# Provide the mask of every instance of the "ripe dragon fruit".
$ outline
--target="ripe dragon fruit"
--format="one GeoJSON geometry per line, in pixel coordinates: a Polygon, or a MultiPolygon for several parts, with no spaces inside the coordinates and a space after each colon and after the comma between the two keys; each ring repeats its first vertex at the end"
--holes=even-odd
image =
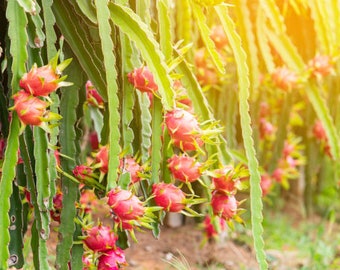
{"type": "Polygon", "coordinates": [[[332,58],[326,55],[318,55],[313,58],[313,59],[309,61],[308,66],[311,70],[312,71],[312,75],[318,78],[321,78],[326,76],[334,72],[333,64],[334,65],[332,58]]]}
{"type": "Polygon", "coordinates": [[[2,138],[0,138],[0,159],[4,159],[3,158],[5,152],[6,144],[6,140],[2,138]]]}
{"type": "Polygon", "coordinates": [[[168,165],[169,169],[174,177],[175,178],[180,181],[185,182],[192,182],[197,180],[201,175],[201,170],[200,172],[201,167],[202,167],[200,163],[195,160],[197,159],[184,155],[179,156],[177,155],[173,155],[172,157],[168,159],[168,165]]]}
{"type": "Polygon", "coordinates": [[[147,66],[142,66],[142,67],[134,69],[135,70],[131,72],[126,76],[128,76],[128,80],[134,87],[142,92],[151,93],[155,93],[158,89],[158,85],[155,83],[153,75],[147,66]]]}
{"type": "Polygon", "coordinates": [[[220,50],[224,48],[229,44],[228,39],[223,28],[223,26],[219,25],[215,25],[217,26],[212,27],[210,37],[213,41],[215,44],[216,48],[220,50]]]}
{"type": "Polygon", "coordinates": [[[214,184],[216,190],[222,191],[228,194],[235,194],[237,190],[237,186],[241,183],[239,179],[233,179],[234,175],[234,170],[233,166],[229,165],[227,165],[222,168],[214,170],[214,173],[215,177],[212,177],[212,181],[214,184]]]}
{"type": "Polygon", "coordinates": [[[226,195],[225,193],[217,191],[218,192],[214,192],[212,196],[211,203],[213,209],[213,213],[218,216],[224,219],[228,220],[232,218],[236,215],[238,203],[233,195],[226,195]]]}
{"type": "Polygon", "coordinates": [[[267,174],[263,174],[262,176],[261,174],[261,180],[260,184],[262,191],[262,195],[263,197],[267,195],[270,191],[273,185],[273,182],[271,177],[267,174]]]}
{"type": "Polygon", "coordinates": [[[268,138],[273,135],[275,131],[275,127],[268,121],[264,118],[261,118],[260,121],[259,130],[260,134],[260,138],[263,139],[268,138]]]}
{"type": "Polygon", "coordinates": [[[323,141],[323,140],[326,141],[327,139],[327,135],[322,123],[320,120],[317,120],[314,125],[313,128],[313,134],[318,140],[323,141]]]}
{"type": "Polygon", "coordinates": [[[89,139],[92,150],[97,150],[99,147],[99,142],[98,135],[96,131],[92,131],[89,135],[89,139]]]}
{"type": "Polygon", "coordinates": [[[141,178],[140,178],[139,174],[142,170],[142,168],[136,161],[133,157],[125,157],[124,160],[121,160],[121,170],[130,173],[131,181],[131,183],[135,183],[139,182],[141,178]]]}
{"type": "Polygon", "coordinates": [[[95,158],[96,162],[100,164],[100,166],[99,168],[102,173],[107,173],[108,171],[108,162],[109,150],[107,144],[106,146],[102,146],[99,150],[95,156],[95,158]]]}
{"type": "Polygon", "coordinates": [[[94,266],[93,262],[92,253],[91,255],[83,254],[82,259],[83,266],[82,270],[89,270],[94,269],[94,266]]]}
{"type": "Polygon", "coordinates": [[[272,176],[272,177],[276,182],[281,183],[283,182],[283,178],[285,177],[285,173],[284,169],[280,168],[277,168],[273,171],[272,176]]]}
{"type": "Polygon", "coordinates": [[[123,190],[119,187],[118,187],[108,192],[107,196],[108,198],[108,204],[111,208],[114,214],[121,220],[136,220],[142,217],[145,213],[145,209],[141,201],[137,197],[127,190],[123,190]]]}
{"type": "Polygon", "coordinates": [[[120,265],[127,265],[126,261],[124,251],[118,247],[114,249],[108,250],[98,258],[98,264],[97,269],[100,270],[118,270],[120,269],[120,265]]]}
{"type": "Polygon", "coordinates": [[[79,179],[82,180],[86,179],[86,177],[93,173],[93,171],[91,167],[84,165],[77,165],[72,171],[74,176],[79,179]]]}
{"type": "Polygon", "coordinates": [[[215,216],[211,217],[208,215],[206,215],[203,222],[203,226],[205,234],[208,239],[215,237],[218,235],[219,231],[217,231],[213,223],[213,219],[216,218],[218,218],[219,223],[219,227],[220,231],[222,231],[226,229],[226,222],[224,219],[215,216]]]}
{"type": "Polygon", "coordinates": [[[53,220],[60,223],[61,219],[61,213],[63,205],[62,203],[63,197],[63,193],[60,191],[59,190],[53,198],[53,210],[50,210],[50,215],[53,220]]]}
{"type": "Polygon", "coordinates": [[[42,122],[43,118],[46,113],[46,108],[49,106],[48,103],[40,99],[29,94],[23,90],[21,90],[13,96],[14,101],[14,105],[13,109],[16,111],[21,122],[25,125],[31,125],[40,126],[42,122]]]}
{"type": "Polygon", "coordinates": [[[185,195],[183,191],[179,188],[176,186],[172,184],[161,183],[157,183],[152,185],[152,193],[154,197],[154,200],[156,204],[157,205],[164,208],[165,211],[172,212],[179,212],[184,209],[186,205],[185,202],[185,195]]]}
{"type": "Polygon", "coordinates": [[[275,86],[283,90],[284,91],[289,91],[296,87],[297,86],[298,78],[295,72],[292,71],[285,67],[281,67],[276,69],[275,69],[273,73],[271,75],[272,80],[275,86]]]}
{"type": "Polygon", "coordinates": [[[97,107],[103,107],[104,103],[103,99],[102,98],[95,87],[93,86],[92,82],[88,80],[86,83],[85,87],[86,89],[86,99],[88,104],[97,107]]]}
{"type": "Polygon", "coordinates": [[[60,152],[58,150],[54,150],[54,156],[56,160],[56,164],[59,168],[61,165],[60,156],[60,152]]]}
{"type": "Polygon", "coordinates": [[[58,89],[59,85],[58,83],[59,81],[60,75],[55,73],[57,72],[49,65],[43,66],[38,68],[35,64],[28,73],[25,73],[20,81],[20,86],[28,93],[35,96],[48,96],[52,92],[58,89]]]}
{"type": "Polygon", "coordinates": [[[96,252],[104,252],[108,250],[115,248],[115,245],[118,238],[115,234],[111,229],[110,227],[101,225],[95,226],[91,228],[83,230],[85,235],[85,239],[83,241],[89,249],[90,249],[96,252]]]}
{"type": "Polygon", "coordinates": [[[196,118],[190,113],[182,109],[177,108],[173,110],[166,113],[165,118],[165,123],[168,129],[171,138],[175,146],[178,147],[184,151],[196,150],[196,149],[204,144],[203,140],[201,138],[201,130],[198,122],[196,118]]]}

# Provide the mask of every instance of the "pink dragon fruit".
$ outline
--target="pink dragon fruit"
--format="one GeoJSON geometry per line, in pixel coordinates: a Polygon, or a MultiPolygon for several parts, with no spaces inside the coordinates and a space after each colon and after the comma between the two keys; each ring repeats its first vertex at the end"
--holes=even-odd
{"type": "Polygon", "coordinates": [[[182,109],[177,108],[173,110],[166,113],[165,118],[165,123],[169,131],[170,136],[175,146],[178,147],[184,151],[196,150],[198,147],[202,146],[204,142],[201,138],[201,130],[198,122],[196,118],[190,113],[182,109]]]}
{"type": "Polygon", "coordinates": [[[195,160],[196,159],[185,155],[177,156],[179,155],[173,155],[172,157],[168,159],[168,165],[169,169],[174,177],[180,181],[185,182],[192,182],[197,180],[201,175],[201,164],[195,160]]]}
{"type": "Polygon", "coordinates": [[[56,164],[59,168],[61,165],[60,156],[60,152],[57,150],[54,151],[54,156],[56,160],[56,164]]]}
{"type": "Polygon", "coordinates": [[[6,140],[2,138],[0,138],[0,159],[4,159],[3,158],[5,152],[6,144],[6,140]]]}
{"type": "Polygon", "coordinates": [[[93,86],[92,82],[88,80],[86,83],[85,87],[86,89],[86,97],[88,104],[89,104],[96,107],[103,107],[104,103],[103,99],[102,98],[95,87],[93,86]]]}
{"type": "Polygon", "coordinates": [[[124,230],[132,230],[134,229],[136,224],[132,223],[134,222],[130,220],[120,220],[120,218],[116,216],[113,219],[114,222],[118,224],[119,224],[120,228],[124,230]]]}
{"type": "Polygon", "coordinates": [[[95,157],[96,161],[96,162],[100,164],[100,168],[99,168],[102,173],[107,173],[108,171],[108,162],[109,150],[107,144],[106,146],[102,146],[97,153],[95,157]]]}
{"type": "Polygon", "coordinates": [[[115,245],[118,238],[111,229],[110,227],[100,224],[97,226],[95,226],[91,228],[84,230],[85,237],[84,242],[88,248],[96,252],[104,252],[111,249],[115,248],[115,245]]]}
{"type": "Polygon", "coordinates": [[[33,125],[37,126],[41,125],[43,117],[46,113],[46,108],[49,106],[48,103],[21,90],[13,96],[14,102],[14,107],[13,107],[16,111],[21,122],[26,125],[33,125]]]}
{"type": "Polygon", "coordinates": [[[93,173],[93,171],[91,167],[84,165],[77,165],[72,171],[74,176],[79,179],[82,180],[86,179],[89,175],[93,173]]]}
{"type": "Polygon", "coordinates": [[[264,118],[261,118],[260,121],[259,130],[260,134],[260,138],[262,139],[270,137],[275,131],[275,127],[268,121],[264,118]]]}
{"type": "Polygon", "coordinates": [[[153,193],[155,203],[159,206],[164,208],[165,211],[172,212],[179,212],[184,209],[186,205],[185,202],[185,195],[183,191],[179,188],[172,184],[161,183],[157,183],[152,185],[152,195],[153,193]]]}
{"type": "Polygon", "coordinates": [[[276,182],[281,183],[282,183],[285,173],[283,169],[281,168],[276,168],[272,174],[272,177],[276,182]]]}
{"type": "Polygon", "coordinates": [[[136,161],[133,157],[125,157],[124,160],[121,161],[121,166],[122,168],[124,166],[123,170],[130,173],[131,181],[131,183],[136,183],[140,181],[140,177],[139,174],[142,170],[142,168],[136,161]]]}
{"type": "Polygon", "coordinates": [[[216,48],[220,50],[224,48],[229,44],[228,39],[226,35],[222,25],[217,25],[213,27],[212,26],[210,37],[213,41],[215,44],[216,48]]]}
{"type": "Polygon", "coordinates": [[[97,269],[100,270],[118,270],[120,269],[120,265],[127,265],[126,261],[124,251],[118,247],[114,249],[108,250],[98,258],[98,265],[97,269]]]}
{"type": "Polygon", "coordinates": [[[141,201],[137,197],[127,190],[123,190],[119,187],[118,187],[108,192],[107,196],[108,198],[108,204],[111,208],[114,214],[121,220],[136,220],[142,217],[145,213],[145,209],[141,201]]]}
{"type": "Polygon", "coordinates": [[[275,69],[273,73],[272,74],[272,80],[275,86],[283,90],[284,91],[289,91],[296,87],[297,86],[298,78],[295,72],[292,71],[285,67],[281,67],[276,69],[275,69]]]}
{"type": "Polygon", "coordinates": [[[99,144],[98,133],[97,135],[96,131],[92,131],[89,135],[89,139],[91,146],[92,150],[97,150],[99,148],[99,144]]]}
{"type": "Polygon", "coordinates": [[[225,193],[217,191],[218,192],[214,192],[212,196],[211,203],[213,209],[213,213],[218,216],[224,219],[228,220],[235,216],[237,211],[237,207],[238,203],[233,195],[226,195],[225,193]]]}
{"type": "Polygon", "coordinates": [[[287,141],[284,142],[283,156],[286,158],[290,156],[294,151],[295,149],[295,145],[291,143],[290,143],[287,141]]]}
{"type": "Polygon", "coordinates": [[[315,137],[316,138],[321,141],[326,140],[327,140],[327,135],[323,126],[322,122],[319,120],[317,121],[316,121],[313,127],[313,134],[315,137]]]}
{"type": "Polygon", "coordinates": [[[324,55],[318,55],[313,58],[313,59],[309,61],[308,65],[312,72],[312,75],[318,78],[321,78],[326,76],[332,73],[334,73],[334,70],[333,65],[334,65],[333,61],[330,56],[324,55]]]}
{"type": "Polygon", "coordinates": [[[263,197],[267,195],[270,191],[273,185],[273,182],[271,177],[267,174],[263,174],[262,176],[261,174],[261,180],[260,184],[262,191],[262,195],[263,197]]]}
{"type": "Polygon", "coordinates": [[[83,268],[82,270],[89,270],[94,269],[93,259],[91,255],[87,255],[83,254],[82,258],[83,268]]]}
{"type": "Polygon", "coordinates": [[[229,194],[235,194],[237,190],[237,186],[241,183],[239,179],[233,179],[234,175],[234,170],[233,166],[229,165],[227,165],[222,168],[218,169],[217,168],[214,172],[215,177],[211,177],[214,184],[216,190],[222,191],[229,194]]]}
{"type": "Polygon", "coordinates": [[[31,94],[35,96],[48,96],[52,92],[58,89],[59,86],[58,81],[60,77],[52,67],[51,65],[42,66],[38,68],[35,64],[28,73],[25,73],[20,81],[20,85],[26,92],[31,94]]]}
{"type": "Polygon", "coordinates": [[[128,76],[128,80],[134,87],[142,92],[151,93],[155,93],[158,89],[158,85],[155,83],[153,75],[147,66],[142,66],[142,67],[134,69],[134,71],[129,73],[128,76]]]}
{"type": "Polygon", "coordinates": [[[53,210],[50,210],[50,215],[53,220],[60,223],[61,219],[61,216],[60,216],[62,209],[63,205],[62,203],[63,197],[63,193],[59,190],[53,198],[53,210]]]}
{"type": "Polygon", "coordinates": [[[223,219],[219,217],[211,217],[208,215],[206,215],[204,219],[203,223],[205,234],[208,239],[215,237],[218,235],[218,232],[213,224],[212,219],[217,218],[219,219],[219,226],[221,231],[225,230],[226,228],[226,221],[223,219]]]}

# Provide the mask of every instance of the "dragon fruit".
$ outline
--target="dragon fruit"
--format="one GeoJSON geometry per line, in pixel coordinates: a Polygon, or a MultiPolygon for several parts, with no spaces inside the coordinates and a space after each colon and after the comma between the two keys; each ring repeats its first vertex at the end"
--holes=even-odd
{"type": "Polygon", "coordinates": [[[261,174],[261,180],[260,184],[262,191],[262,195],[263,197],[267,195],[270,191],[273,185],[273,182],[271,177],[267,174],[263,174],[262,176],[261,174]]]}
{"type": "Polygon", "coordinates": [[[224,219],[215,216],[211,217],[208,215],[206,215],[203,222],[203,226],[205,233],[206,237],[209,239],[217,236],[219,232],[216,229],[213,223],[213,219],[216,218],[218,218],[219,223],[219,227],[220,231],[222,231],[226,229],[226,222],[224,219]]]}
{"type": "Polygon", "coordinates": [[[92,82],[88,80],[86,83],[85,87],[86,89],[86,97],[88,104],[89,104],[96,107],[103,107],[104,103],[103,99],[102,98],[95,87],[93,86],[92,82]]]}
{"type": "Polygon", "coordinates": [[[297,86],[298,78],[295,72],[292,71],[285,67],[281,67],[276,69],[275,69],[271,76],[272,78],[272,80],[275,86],[283,90],[284,91],[289,91],[296,87],[297,86]]]}
{"type": "Polygon", "coordinates": [[[63,193],[60,191],[59,190],[53,198],[53,210],[50,210],[50,215],[53,220],[60,223],[61,219],[61,216],[60,216],[62,209],[63,205],[62,203],[63,197],[63,193]]]}
{"type": "Polygon", "coordinates": [[[235,194],[237,190],[237,186],[241,183],[239,179],[233,179],[234,175],[234,170],[233,166],[229,165],[227,165],[222,168],[218,169],[217,168],[214,172],[215,177],[211,177],[214,184],[216,190],[219,190],[229,194],[235,194]]]}
{"type": "Polygon", "coordinates": [[[155,83],[153,75],[147,66],[142,66],[142,67],[134,69],[135,70],[131,72],[126,76],[128,76],[128,80],[134,87],[142,92],[151,93],[155,93],[158,89],[158,85],[155,83]]]}
{"type": "Polygon", "coordinates": [[[48,103],[38,98],[31,95],[23,90],[21,90],[13,96],[14,102],[14,107],[13,107],[16,111],[21,122],[26,125],[33,125],[37,126],[41,125],[43,118],[46,113],[46,108],[49,106],[48,103]]]}
{"type": "Polygon", "coordinates": [[[333,65],[334,65],[333,61],[330,56],[324,55],[318,55],[313,58],[313,59],[309,61],[308,65],[312,72],[312,75],[318,78],[321,78],[326,76],[332,73],[334,73],[334,70],[333,65]]]}
{"type": "Polygon", "coordinates": [[[74,176],[81,180],[86,179],[86,177],[93,173],[93,171],[91,167],[84,165],[77,165],[72,171],[74,176]]]}
{"type": "Polygon", "coordinates": [[[203,140],[201,138],[201,130],[198,122],[196,118],[190,113],[182,109],[177,108],[173,110],[166,113],[165,118],[165,123],[168,129],[171,138],[175,146],[178,147],[184,151],[196,150],[196,149],[204,144],[203,140]]]}
{"type": "Polygon", "coordinates": [[[154,198],[155,203],[159,206],[164,208],[165,211],[172,212],[179,212],[184,209],[186,205],[185,202],[185,195],[183,191],[179,188],[176,186],[172,184],[161,183],[157,183],[152,185],[152,191],[154,198]]]}
{"type": "Polygon", "coordinates": [[[142,170],[142,168],[136,161],[133,157],[125,157],[124,160],[121,161],[121,167],[124,167],[120,169],[122,169],[127,172],[130,173],[131,181],[131,183],[136,183],[140,181],[140,177],[139,174],[142,170]]]}
{"type": "Polygon", "coordinates": [[[214,25],[216,26],[212,27],[210,37],[213,41],[215,44],[216,48],[220,50],[224,48],[229,44],[228,39],[226,35],[222,25],[214,25]]]}
{"type": "Polygon", "coordinates": [[[108,162],[109,150],[107,144],[106,146],[102,146],[97,153],[95,157],[96,161],[96,162],[100,164],[100,168],[99,168],[102,173],[107,173],[108,171],[108,162]]]}
{"type": "Polygon", "coordinates": [[[108,192],[107,196],[108,198],[108,204],[111,208],[114,214],[121,220],[136,220],[142,217],[145,213],[145,209],[141,201],[137,197],[127,190],[123,190],[119,187],[118,187],[108,192]]]}
{"type": "Polygon", "coordinates": [[[108,250],[98,258],[98,264],[97,269],[100,270],[118,270],[120,269],[120,265],[127,265],[124,253],[124,251],[118,247],[114,249],[108,250]]]}
{"type": "Polygon", "coordinates": [[[91,228],[84,230],[85,237],[84,242],[88,248],[96,252],[104,252],[108,250],[110,250],[114,248],[117,240],[118,238],[115,234],[111,229],[110,227],[100,224],[97,226],[95,226],[91,228]]]}
{"type": "Polygon", "coordinates": [[[168,159],[168,165],[169,169],[174,177],[180,181],[185,182],[192,182],[197,180],[201,175],[201,164],[195,160],[196,159],[185,155],[177,156],[179,155],[173,155],[172,157],[168,159]]]}
{"type": "Polygon", "coordinates": [[[58,89],[60,76],[52,67],[51,65],[41,66],[43,67],[38,67],[34,65],[29,72],[24,74],[20,81],[20,86],[28,93],[35,96],[48,96],[52,92],[58,89]]]}
{"type": "Polygon", "coordinates": [[[213,213],[218,216],[224,219],[228,220],[232,218],[236,215],[238,203],[233,195],[226,195],[225,193],[217,191],[218,192],[214,192],[212,196],[211,203],[213,209],[213,213]]]}

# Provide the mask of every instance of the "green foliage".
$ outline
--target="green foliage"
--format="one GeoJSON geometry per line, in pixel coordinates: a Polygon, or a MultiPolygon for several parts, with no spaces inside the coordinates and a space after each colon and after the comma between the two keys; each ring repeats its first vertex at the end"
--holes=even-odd
{"type": "MultiPolygon", "coordinates": [[[[79,92],[85,81],[83,74],[78,72],[80,68],[78,61],[74,60],[71,64],[71,71],[69,71],[69,77],[74,82],[73,86],[63,89],[62,92],[60,104],[62,116],[61,125],[60,129],[64,131],[60,135],[60,150],[62,155],[66,157],[61,159],[61,166],[66,173],[71,174],[78,160],[77,145],[80,141],[76,141],[76,134],[75,127],[77,120],[77,110],[79,99],[77,93],[79,92]]],[[[57,250],[57,255],[55,264],[58,269],[68,269],[68,264],[73,256],[72,249],[74,245],[73,238],[76,228],[75,222],[76,216],[76,207],[75,203],[79,198],[79,188],[78,184],[71,181],[65,176],[61,176],[63,198],[62,199],[62,204],[68,206],[62,208],[60,216],[61,221],[59,231],[61,241],[58,243],[57,250]]]]}
{"type": "Polygon", "coordinates": [[[240,119],[245,150],[247,158],[250,175],[250,190],[251,210],[252,230],[256,255],[261,269],[267,269],[268,267],[265,257],[264,248],[264,242],[262,238],[263,231],[262,224],[263,217],[262,214],[262,206],[260,180],[260,174],[252,137],[251,120],[249,113],[249,105],[248,101],[249,95],[249,71],[246,62],[246,55],[242,47],[240,38],[234,30],[235,27],[230,17],[228,16],[227,9],[220,7],[216,7],[216,11],[220,18],[232,48],[237,66],[239,90],[239,107],[240,119]]]}
{"type": "Polygon", "coordinates": [[[109,154],[109,169],[107,188],[108,191],[116,186],[117,171],[119,164],[119,160],[118,156],[120,151],[119,141],[120,139],[120,135],[118,128],[120,120],[120,116],[118,110],[119,103],[118,98],[117,72],[115,68],[115,56],[113,52],[114,46],[113,42],[111,38],[111,33],[113,32],[109,23],[110,16],[110,12],[106,2],[98,0],[96,3],[97,18],[100,38],[101,38],[101,43],[103,54],[106,78],[109,115],[109,128],[110,126],[108,143],[110,147],[109,154]]]}

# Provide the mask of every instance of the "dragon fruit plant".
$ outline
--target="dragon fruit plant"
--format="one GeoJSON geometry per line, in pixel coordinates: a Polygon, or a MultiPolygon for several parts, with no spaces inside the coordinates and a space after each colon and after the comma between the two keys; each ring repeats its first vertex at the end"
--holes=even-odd
{"type": "MultiPolygon", "coordinates": [[[[47,246],[52,233],[58,233],[54,267],[61,270],[96,269],[121,269],[129,262],[123,251],[129,247],[129,239],[138,240],[135,231],[150,230],[156,238],[160,238],[164,217],[171,211],[200,219],[207,238],[217,238],[220,232],[233,228],[234,221],[242,223],[241,214],[247,206],[240,197],[249,197],[252,236],[259,269],[267,269],[262,233],[263,201],[280,200],[280,188],[288,189],[295,180],[306,181],[305,199],[307,212],[312,214],[319,185],[334,186],[330,182],[339,175],[340,151],[337,124],[339,118],[337,76],[339,70],[336,26],[338,7],[329,12],[328,1],[308,1],[283,6],[270,0],[254,1],[250,6],[243,1],[230,7],[226,0],[160,1],[149,0],[131,1],[9,1],[0,6],[1,22],[0,41],[0,269],[22,268],[27,261],[25,251],[30,250],[34,269],[48,269],[52,267],[47,246]],[[288,21],[302,17],[304,29],[299,31],[288,21]],[[314,154],[315,146],[320,146],[322,150],[314,154]],[[98,218],[99,209],[106,218],[98,218]]],[[[322,208],[333,209],[333,205],[316,205],[322,208]]]]}
{"type": "MultiPolygon", "coordinates": [[[[213,118],[200,86],[193,95],[191,85],[173,69],[180,61],[164,61],[159,47],[148,27],[139,29],[145,34],[144,44],[137,40],[137,50],[132,50],[130,42],[123,42],[118,46],[126,46],[120,53],[132,52],[132,56],[120,56],[132,62],[109,63],[108,52],[119,55],[112,49],[96,47],[101,52],[96,54],[92,46],[99,46],[89,41],[84,51],[91,50],[90,56],[79,56],[80,51],[74,48],[65,25],[61,24],[60,18],[56,16],[59,37],[59,52],[55,50],[56,38],[52,43],[48,34],[48,50],[39,52],[41,59],[31,52],[25,56],[17,51],[28,68],[13,71],[13,80],[6,94],[13,104],[11,117],[1,127],[1,134],[5,135],[11,121],[11,136],[4,144],[5,152],[1,148],[1,159],[5,159],[3,171],[10,170],[10,174],[2,174],[1,184],[8,196],[1,195],[2,202],[13,193],[24,197],[35,220],[36,229],[40,232],[32,234],[39,246],[33,251],[34,263],[41,269],[47,269],[48,261],[44,251],[52,226],[57,228],[59,236],[55,265],[59,269],[73,268],[83,263],[83,269],[119,269],[128,263],[123,251],[129,246],[127,235],[137,242],[134,230],[152,230],[155,236],[159,238],[159,229],[167,212],[180,212],[189,216],[204,217],[209,211],[213,218],[231,221],[238,210],[232,204],[232,192],[227,194],[209,175],[222,160],[230,160],[230,156],[221,149],[225,148],[225,140],[221,137],[222,129],[218,122],[213,118]],[[28,172],[24,181],[19,183],[23,194],[15,187],[8,189],[8,183],[13,174],[6,160],[16,161],[12,168],[20,165],[20,169],[28,172]],[[97,209],[102,207],[111,222],[110,226],[98,221],[96,226],[93,220],[97,209]],[[217,193],[229,197],[228,206],[214,202],[217,193]],[[196,181],[204,192],[199,193],[190,185],[196,181]],[[83,252],[72,251],[81,245],[83,252]],[[17,162],[20,145],[21,162],[17,162]],[[139,59],[146,62],[138,66],[139,59]],[[145,48],[152,53],[145,55],[145,48]],[[115,67],[119,68],[120,74],[116,73],[115,67]],[[142,59],[138,51],[142,52],[142,59]]],[[[131,9],[118,5],[97,1],[97,11],[120,8],[131,20],[131,31],[142,21],[131,9]]],[[[21,254],[17,261],[9,265],[18,267],[23,264],[23,253],[10,247],[1,250],[1,270],[13,252],[21,254]]],[[[216,28],[211,37],[222,52],[228,44],[222,30],[216,28]]],[[[57,14],[74,11],[56,2],[53,7],[57,14]]],[[[96,30],[102,33],[102,15],[97,17],[96,30]]],[[[217,177],[229,177],[228,172],[221,171],[217,177]]],[[[54,31],[51,25],[44,26],[45,31],[54,31]]],[[[23,11],[21,5],[8,9],[23,11]]],[[[44,2],[44,12],[52,11],[44,2]]],[[[11,51],[14,64],[17,55],[11,51]]],[[[19,27],[18,31],[25,32],[26,28],[19,27]]],[[[5,247],[11,240],[7,237],[5,247]]],[[[99,38],[101,45],[107,44],[99,38]]],[[[7,228],[5,217],[3,227],[7,228]]],[[[28,13],[23,16],[32,16],[28,13]]]]}

